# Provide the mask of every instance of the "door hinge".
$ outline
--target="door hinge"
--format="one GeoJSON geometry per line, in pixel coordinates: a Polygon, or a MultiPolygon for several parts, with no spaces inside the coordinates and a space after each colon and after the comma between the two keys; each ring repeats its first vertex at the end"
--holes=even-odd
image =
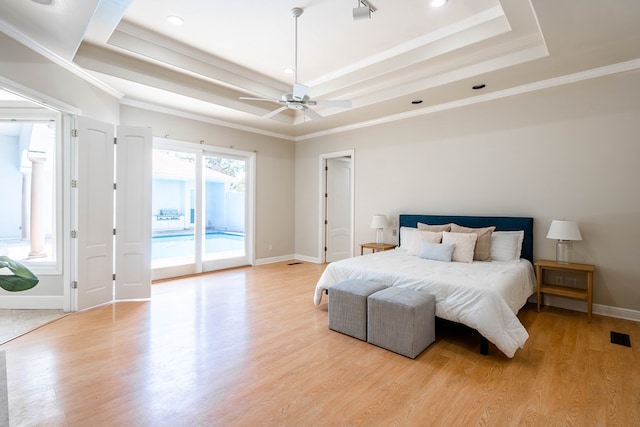
{"type": "Polygon", "coordinates": [[[79,134],[78,129],[72,129],[71,132],[71,137],[78,137],[79,134]]]}
{"type": "Polygon", "coordinates": [[[113,232],[114,237],[116,234],[116,230],[114,227],[113,232]]]}
{"type": "Polygon", "coordinates": [[[74,179],[72,180],[71,181],[71,188],[78,188],[78,180],[74,179]]]}
{"type": "Polygon", "coordinates": [[[116,279],[116,274],[114,273],[112,277],[113,277],[113,281],[117,280],[116,279]]]}
{"type": "Polygon", "coordinates": [[[327,219],[326,221],[325,219],[324,224],[327,225],[328,223],[327,219]]]}
{"type": "Polygon", "coordinates": [[[326,198],[328,198],[328,193],[325,193],[324,196],[326,198]]]}
{"type": "Polygon", "coordinates": [[[71,281],[71,289],[77,289],[78,287],[77,281],[71,281]]]}
{"type": "Polygon", "coordinates": [[[327,251],[327,247],[325,245],[324,249],[325,253],[327,251]]]}
{"type": "Polygon", "coordinates": [[[114,137],[114,142],[113,140],[115,146],[117,143],[117,137],[114,137]]]}
{"type": "Polygon", "coordinates": [[[116,190],[116,183],[113,184],[113,189],[116,190]]]}
{"type": "Polygon", "coordinates": [[[325,166],[325,171],[328,171],[328,166],[325,166]]]}
{"type": "Polygon", "coordinates": [[[77,230],[72,230],[71,233],[71,238],[77,238],[77,230]]]}

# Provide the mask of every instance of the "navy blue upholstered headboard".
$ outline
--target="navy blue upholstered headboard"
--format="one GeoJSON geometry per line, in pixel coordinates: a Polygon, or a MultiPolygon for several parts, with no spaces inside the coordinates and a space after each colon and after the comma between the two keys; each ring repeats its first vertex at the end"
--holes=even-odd
{"type": "Polygon", "coordinates": [[[461,216],[431,215],[401,214],[399,217],[399,227],[417,227],[417,222],[434,225],[439,225],[451,223],[455,223],[461,226],[476,228],[483,227],[496,226],[496,231],[513,231],[524,230],[524,237],[521,256],[533,263],[533,218],[529,217],[501,217],[479,216],[461,216]]]}

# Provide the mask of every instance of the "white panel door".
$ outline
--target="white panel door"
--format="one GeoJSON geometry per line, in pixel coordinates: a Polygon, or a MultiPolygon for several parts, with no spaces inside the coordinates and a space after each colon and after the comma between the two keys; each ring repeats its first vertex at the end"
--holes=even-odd
{"type": "Polygon", "coordinates": [[[332,262],[351,257],[352,255],[352,238],[351,233],[352,227],[351,220],[352,216],[351,209],[351,184],[352,162],[350,157],[340,157],[326,159],[326,187],[327,191],[326,204],[326,262],[332,262]]]}
{"type": "Polygon", "coordinates": [[[117,128],[116,163],[116,212],[115,299],[145,299],[151,297],[151,224],[152,134],[150,128],[134,128],[121,126],[117,128]]]}
{"type": "Polygon", "coordinates": [[[77,258],[77,309],[81,310],[111,301],[113,297],[113,211],[114,155],[114,126],[89,119],[80,117],[75,148],[78,186],[77,193],[77,258]]]}

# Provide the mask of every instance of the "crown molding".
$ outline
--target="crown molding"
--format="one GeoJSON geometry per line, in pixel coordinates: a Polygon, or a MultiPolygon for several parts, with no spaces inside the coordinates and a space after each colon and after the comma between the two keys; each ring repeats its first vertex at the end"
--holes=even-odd
{"type": "Polygon", "coordinates": [[[16,29],[5,21],[0,18],[0,31],[20,43],[52,62],[68,71],[97,88],[118,99],[122,99],[125,95],[107,85],[84,70],[72,62],[66,59],[27,36],[23,33],[16,29]]]}

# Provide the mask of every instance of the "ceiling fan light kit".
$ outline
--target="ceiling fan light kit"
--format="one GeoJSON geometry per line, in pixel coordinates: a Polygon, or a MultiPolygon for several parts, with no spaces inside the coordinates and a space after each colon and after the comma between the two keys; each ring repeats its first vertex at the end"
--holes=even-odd
{"type": "Polygon", "coordinates": [[[360,20],[371,19],[371,13],[376,11],[377,9],[366,0],[358,0],[357,3],[358,6],[355,8],[353,8],[353,18],[355,21],[360,20]]]}
{"type": "Polygon", "coordinates": [[[298,82],[298,17],[302,15],[304,9],[297,7],[290,10],[292,15],[295,19],[295,50],[294,54],[295,66],[293,69],[295,75],[293,87],[291,92],[283,94],[279,99],[240,97],[241,100],[260,101],[267,101],[279,103],[281,107],[264,115],[263,118],[271,118],[287,109],[292,110],[303,111],[304,115],[314,120],[318,120],[324,117],[309,107],[311,106],[322,105],[343,108],[351,108],[351,101],[345,100],[312,100],[307,93],[309,87],[298,82]]]}
{"type": "Polygon", "coordinates": [[[370,9],[366,7],[357,7],[353,9],[353,19],[355,20],[359,20],[370,19],[371,15],[370,9]]]}

